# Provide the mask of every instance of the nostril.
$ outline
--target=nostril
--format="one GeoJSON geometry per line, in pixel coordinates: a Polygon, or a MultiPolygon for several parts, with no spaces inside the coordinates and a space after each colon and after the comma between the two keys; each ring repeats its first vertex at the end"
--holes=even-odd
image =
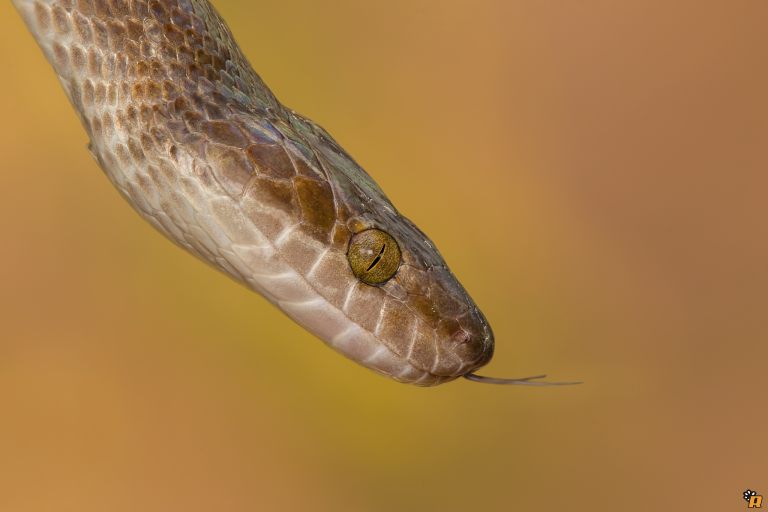
{"type": "Polygon", "coordinates": [[[464,330],[460,329],[452,335],[452,340],[457,344],[464,344],[469,342],[471,338],[470,334],[464,330]]]}

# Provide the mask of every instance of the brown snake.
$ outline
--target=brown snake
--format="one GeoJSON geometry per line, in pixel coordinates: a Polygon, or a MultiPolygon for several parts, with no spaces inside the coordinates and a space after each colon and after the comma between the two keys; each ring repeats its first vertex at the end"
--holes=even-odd
{"type": "Polygon", "coordinates": [[[53,67],[90,138],[90,151],[110,180],[140,215],[172,241],[260,294],[309,331],[346,356],[371,369],[400,381],[424,386],[435,385],[461,377],[496,383],[547,384],[526,379],[488,379],[471,373],[491,360],[495,340],[487,321],[449,269],[432,243],[412,222],[400,215],[378,186],[322,128],[279,103],[247,61],[221,17],[207,0],[12,0],[53,67]]]}

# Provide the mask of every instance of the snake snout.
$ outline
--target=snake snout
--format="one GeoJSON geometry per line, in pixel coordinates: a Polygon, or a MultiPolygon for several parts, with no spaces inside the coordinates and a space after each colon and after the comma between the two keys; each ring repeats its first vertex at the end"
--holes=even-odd
{"type": "Polygon", "coordinates": [[[456,345],[457,354],[462,358],[465,363],[466,368],[462,368],[464,373],[473,371],[488,363],[492,359],[494,348],[494,336],[489,324],[482,313],[477,308],[473,308],[470,313],[469,329],[462,327],[463,334],[457,334],[457,340],[461,342],[456,345]]]}
{"type": "Polygon", "coordinates": [[[474,371],[488,363],[493,355],[494,343],[493,334],[489,325],[482,313],[477,308],[471,308],[454,321],[448,320],[441,322],[442,326],[438,333],[438,351],[435,365],[432,369],[432,374],[453,377],[458,377],[474,371]]]}

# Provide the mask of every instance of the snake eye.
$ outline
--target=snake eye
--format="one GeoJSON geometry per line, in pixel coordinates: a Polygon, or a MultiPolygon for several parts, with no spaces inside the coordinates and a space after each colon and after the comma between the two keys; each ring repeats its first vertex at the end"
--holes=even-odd
{"type": "Polygon", "coordinates": [[[368,229],[354,235],[350,241],[347,256],[354,275],[363,282],[370,285],[379,285],[384,283],[396,273],[401,261],[401,252],[397,243],[392,236],[385,232],[377,229],[368,229]]]}

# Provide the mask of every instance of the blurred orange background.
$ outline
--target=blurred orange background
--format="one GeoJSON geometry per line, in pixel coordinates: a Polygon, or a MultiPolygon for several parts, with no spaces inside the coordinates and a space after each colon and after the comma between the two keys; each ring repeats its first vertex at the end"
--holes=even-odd
{"type": "Polygon", "coordinates": [[[581,379],[585,385],[566,388],[503,388],[460,381],[429,390],[399,385],[343,359],[260,298],[179,250],[149,227],[122,201],[86,151],[87,138],[48,65],[9,2],[0,3],[0,112],[0,511],[162,511],[615,510],[740,510],[745,487],[768,493],[765,401],[768,388],[768,206],[768,1],[655,0],[558,2],[484,0],[406,1],[216,0],[252,64],[283,102],[320,123],[373,175],[400,210],[429,234],[495,328],[498,351],[484,374],[519,377],[547,371],[553,379],[581,379]]]}

